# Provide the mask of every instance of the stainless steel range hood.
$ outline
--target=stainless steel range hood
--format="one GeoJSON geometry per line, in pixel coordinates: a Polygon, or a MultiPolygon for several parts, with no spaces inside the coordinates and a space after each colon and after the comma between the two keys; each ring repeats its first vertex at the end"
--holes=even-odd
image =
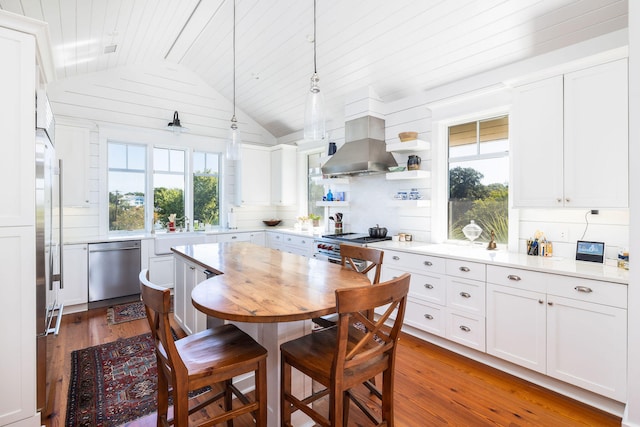
{"type": "Polygon", "coordinates": [[[366,175],[387,172],[389,167],[398,166],[392,154],[386,151],[386,144],[384,140],[384,133],[385,123],[383,119],[371,116],[366,116],[345,122],[345,143],[322,167],[322,173],[329,176],[350,175],[366,175]]]}

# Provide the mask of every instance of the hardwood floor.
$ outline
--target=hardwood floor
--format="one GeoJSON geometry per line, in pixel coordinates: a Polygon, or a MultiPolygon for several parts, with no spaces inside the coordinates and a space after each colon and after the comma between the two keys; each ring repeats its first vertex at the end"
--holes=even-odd
{"type": "MultiPolygon", "coordinates": [[[[436,425],[471,426],[620,426],[620,418],[585,405],[410,336],[403,335],[400,342],[396,367],[395,418],[396,426],[436,425]]],[[[106,319],[106,307],[64,316],[59,336],[48,336],[48,367],[47,378],[50,390],[44,425],[48,427],[65,426],[65,420],[70,369],[70,353],[74,350],[141,334],[150,331],[145,319],[116,325],[108,325],[106,319]]],[[[366,426],[370,425],[364,417],[358,417],[360,411],[354,408],[349,412],[353,417],[349,425],[366,426]]],[[[155,415],[152,414],[129,425],[138,427],[155,426],[155,415]]],[[[235,423],[242,426],[254,426],[251,420],[235,423]]]]}

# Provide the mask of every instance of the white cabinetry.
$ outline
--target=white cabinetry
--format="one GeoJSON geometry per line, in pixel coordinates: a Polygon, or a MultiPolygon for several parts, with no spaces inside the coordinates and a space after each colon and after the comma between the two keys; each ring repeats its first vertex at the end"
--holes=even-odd
{"type": "Polygon", "coordinates": [[[267,232],[267,245],[269,248],[279,250],[285,252],[311,257],[313,256],[313,236],[301,236],[287,233],[267,232]]]}
{"type": "Polygon", "coordinates": [[[619,161],[628,157],[628,100],[627,59],[615,61],[522,86],[515,89],[511,118],[512,128],[511,134],[513,163],[519,172],[514,175],[514,206],[519,207],[552,207],[557,206],[590,208],[605,207],[628,207],[628,167],[626,161],[619,161]]]}
{"type": "Polygon", "coordinates": [[[174,261],[172,255],[167,255],[163,256],[158,256],[149,258],[149,278],[151,282],[159,286],[162,286],[168,288],[173,288],[174,284],[174,261]]]}
{"type": "Polygon", "coordinates": [[[243,145],[241,149],[241,159],[237,163],[240,179],[237,184],[236,193],[236,205],[270,205],[271,201],[271,158],[269,149],[264,147],[243,145]]]}
{"type": "Polygon", "coordinates": [[[278,145],[271,153],[271,170],[272,174],[271,181],[271,196],[272,204],[279,206],[287,206],[295,204],[297,191],[296,184],[296,166],[297,150],[295,146],[283,145],[278,145]]]}
{"type": "Polygon", "coordinates": [[[411,272],[411,284],[405,318],[405,324],[448,339],[480,351],[485,351],[485,264],[386,250],[381,276],[381,280],[386,281],[398,276],[405,272],[411,272]]]}
{"type": "Polygon", "coordinates": [[[88,244],[68,244],[63,246],[63,285],[58,294],[58,301],[65,306],[65,313],[69,306],[88,303],[88,244]]]}
{"type": "Polygon", "coordinates": [[[625,285],[494,266],[488,266],[487,273],[489,283],[487,291],[487,352],[501,358],[619,401],[626,401],[627,338],[626,291],[625,285]]]}
{"type": "Polygon", "coordinates": [[[88,171],[89,169],[89,143],[90,133],[88,129],[79,127],[57,125],[56,128],[56,153],[58,158],[62,159],[63,163],[63,206],[81,207],[85,207],[89,205],[88,171]]]}
{"type": "Polygon", "coordinates": [[[191,293],[195,286],[205,280],[207,275],[202,267],[190,262],[179,256],[174,256],[175,262],[174,314],[174,319],[187,334],[191,334],[205,330],[207,326],[207,322],[206,315],[195,308],[192,303],[191,298],[191,293]]]}
{"type": "Polygon", "coordinates": [[[37,341],[46,343],[46,338],[36,338],[37,331],[42,332],[43,324],[36,325],[36,285],[44,287],[42,282],[36,283],[36,267],[35,152],[35,105],[36,83],[46,84],[46,77],[54,75],[47,41],[45,24],[38,21],[28,20],[15,15],[3,13],[0,17],[0,52],[3,62],[0,72],[0,124],[2,130],[2,155],[0,159],[0,178],[3,183],[0,194],[3,201],[0,205],[0,258],[3,262],[0,277],[3,287],[4,306],[0,316],[0,321],[4,326],[0,334],[3,346],[0,376],[3,380],[0,389],[0,425],[40,426],[39,404],[45,406],[43,389],[37,394],[37,341]],[[40,58],[44,62],[38,64],[36,58],[40,58]]]}

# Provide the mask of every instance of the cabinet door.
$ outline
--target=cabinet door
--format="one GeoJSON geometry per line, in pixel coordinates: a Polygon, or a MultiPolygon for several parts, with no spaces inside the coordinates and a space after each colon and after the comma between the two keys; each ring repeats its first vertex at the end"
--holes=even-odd
{"type": "Polygon", "coordinates": [[[565,132],[564,155],[565,205],[569,207],[593,208],[598,207],[628,207],[628,93],[627,60],[623,59],[565,75],[565,132]]]}
{"type": "Polygon", "coordinates": [[[272,204],[282,206],[295,205],[297,192],[296,185],[296,151],[295,147],[280,146],[282,147],[271,152],[271,171],[272,175],[271,184],[271,192],[272,204]]]}
{"type": "Polygon", "coordinates": [[[175,277],[174,282],[174,318],[180,327],[186,332],[185,322],[186,316],[186,295],[187,291],[186,282],[186,272],[187,268],[186,261],[180,257],[174,256],[172,261],[174,264],[175,277]]]}
{"type": "Polygon", "coordinates": [[[558,76],[516,88],[514,94],[512,112],[510,116],[510,145],[514,202],[514,207],[548,207],[563,206],[563,186],[563,76],[558,76]]]}
{"type": "Polygon", "coordinates": [[[262,246],[266,246],[266,239],[265,232],[252,232],[254,233],[250,233],[250,242],[254,244],[262,246]]]}
{"type": "Polygon", "coordinates": [[[5,226],[13,226],[34,225],[36,216],[34,199],[35,183],[35,122],[34,118],[36,69],[35,64],[35,41],[32,36],[16,31],[0,28],[0,52],[4,65],[0,69],[0,124],[2,130],[2,154],[0,158],[0,177],[3,184],[0,193],[3,203],[0,203],[0,225],[5,226]]]}
{"type": "Polygon", "coordinates": [[[546,373],[546,313],[545,294],[526,290],[513,288],[492,284],[487,284],[487,310],[486,314],[487,336],[487,353],[544,374],[546,373]]]}
{"type": "Polygon", "coordinates": [[[269,205],[271,202],[271,172],[270,163],[271,161],[270,152],[261,147],[243,146],[241,150],[241,160],[237,163],[240,170],[240,181],[237,189],[237,203],[240,205],[269,205]]]}
{"type": "Polygon", "coordinates": [[[547,311],[547,375],[622,402],[626,401],[627,343],[627,313],[624,309],[549,295],[547,311]]]}
{"type": "Polygon", "coordinates": [[[184,293],[184,305],[185,309],[184,320],[184,331],[190,335],[206,329],[206,315],[195,308],[192,303],[191,298],[191,294],[196,285],[205,279],[205,273],[195,265],[189,262],[184,262],[184,278],[185,282],[184,293]]]}
{"type": "Polygon", "coordinates": [[[63,162],[63,206],[84,207],[89,205],[88,173],[89,167],[89,130],[84,128],[67,126],[56,126],[56,151],[58,156],[63,162]]]}
{"type": "Polygon", "coordinates": [[[174,287],[174,260],[172,255],[167,255],[169,256],[153,257],[149,258],[149,276],[151,282],[159,286],[170,288],[174,287]]]}
{"type": "Polygon", "coordinates": [[[77,304],[84,304],[88,303],[88,252],[86,244],[79,244],[75,245],[63,245],[63,286],[59,292],[58,300],[66,306],[77,304]]]}

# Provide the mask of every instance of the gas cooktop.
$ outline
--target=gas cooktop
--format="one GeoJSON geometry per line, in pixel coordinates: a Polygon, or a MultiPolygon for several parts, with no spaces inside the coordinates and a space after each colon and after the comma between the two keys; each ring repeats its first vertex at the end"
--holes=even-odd
{"type": "Polygon", "coordinates": [[[357,243],[371,243],[383,241],[387,240],[391,240],[391,237],[389,236],[383,238],[379,237],[371,237],[367,234],[363,233],[356,233],[351,232],[347,233],[323,235],[323,238],[333,239],[341,241],[357,243]]]}

